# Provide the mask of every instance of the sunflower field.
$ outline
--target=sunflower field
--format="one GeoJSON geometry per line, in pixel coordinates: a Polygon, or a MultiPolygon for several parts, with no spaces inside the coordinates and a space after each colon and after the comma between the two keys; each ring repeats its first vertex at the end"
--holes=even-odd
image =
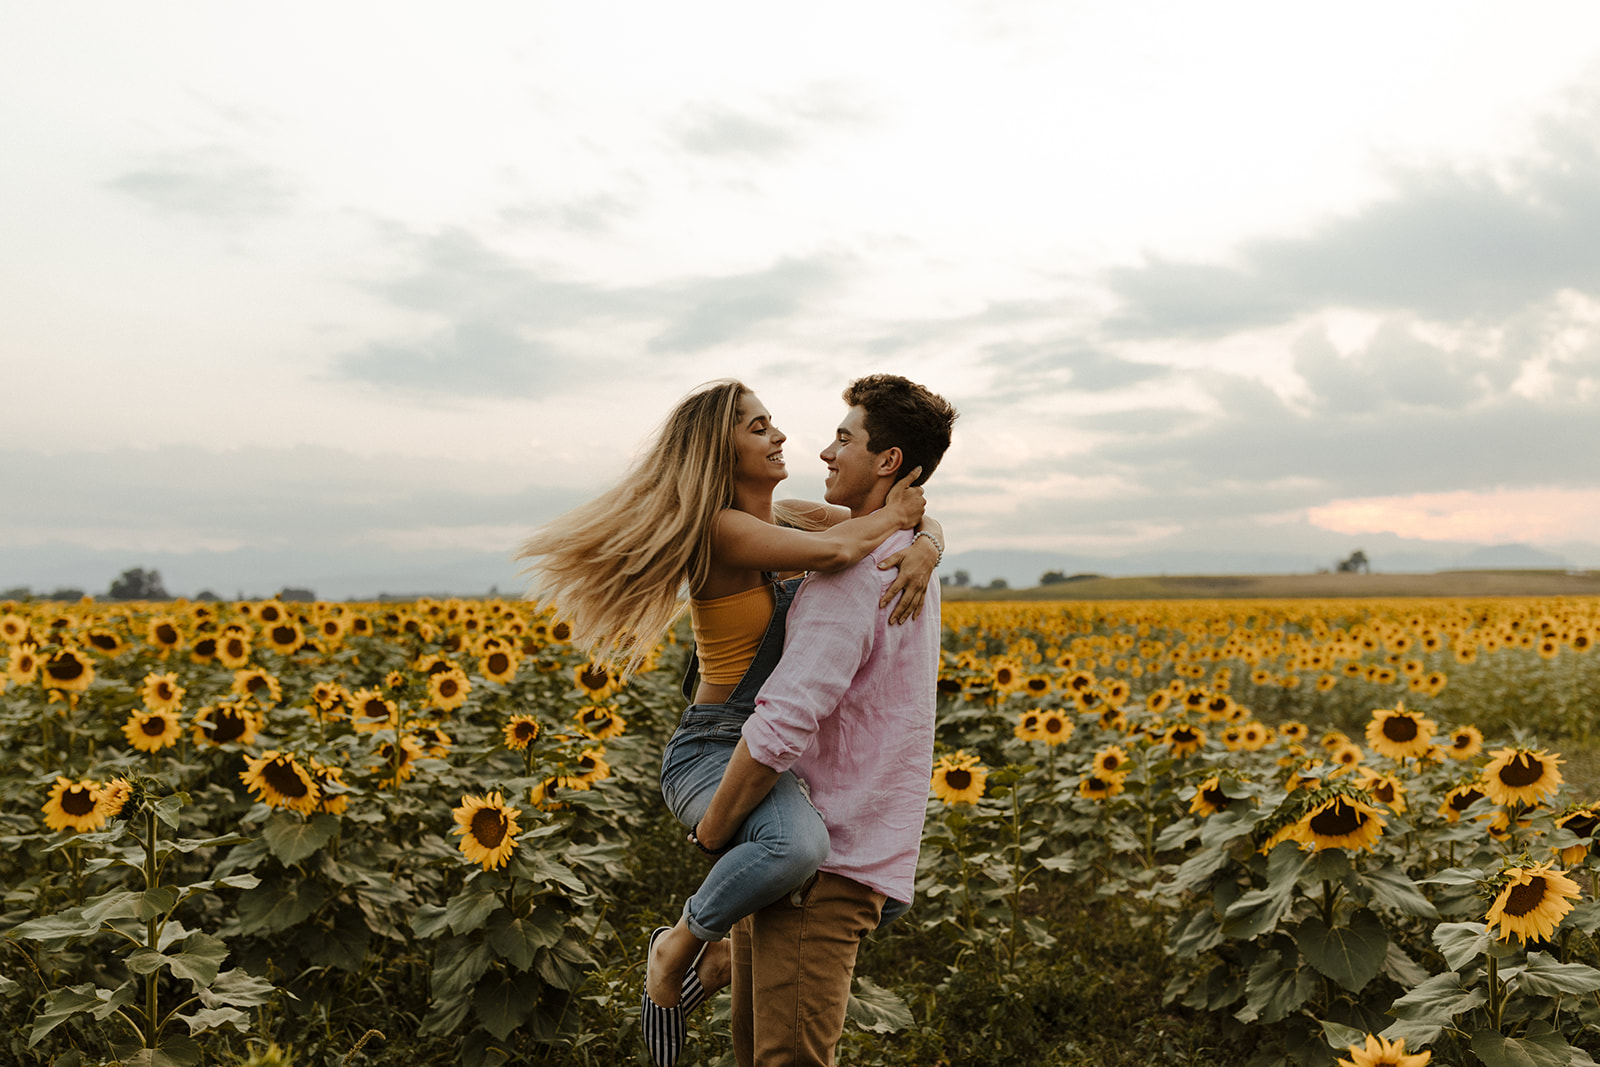
{"type": "MultiPolygon", "coordinates": [[[[1585,1064],[1600,1047],[1600,907],[1591,845],[1600,828],[1599,600],[1325,600],[947,604],[937,740],[916,904],[863,949],[841,1060],[869,1064],[1585,1064]]],[[[685,648],[670,636],[625,685],[571,646],[565,625],[530,603],[495,600],[352,604],[0,602],[0,830],[5,893],[0,997],[8,1062],[72,1065],[644,1063],[637,1019],[647,932],[676,913],[706,868],[658,798],[659,755],[676,722],[685,648]]],[[[684,1064],[730,1064],[724,996],[692,1016],[684,1064]]]]}

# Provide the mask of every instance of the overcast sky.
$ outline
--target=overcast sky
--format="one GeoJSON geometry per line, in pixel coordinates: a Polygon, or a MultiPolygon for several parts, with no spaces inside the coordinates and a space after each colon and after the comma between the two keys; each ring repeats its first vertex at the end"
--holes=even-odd
{"type": "Polygon", "coordinates": [[[610,484],[677,398],[706,379],[736,375],[755,388],[787,434],[793,496],[821,495],[820,460],[849,378],[878,370],[911,375],[962,409],[955,445],[929,490],[955,550],[1029,547],[1087,556],[1267,549],[1331,561],[1333,552],[1528,543],[1590,567],[1600,558],[1600,4],[1575,2],[1037,2],[723,3],[40,3],[0,0],[0,282],[0,584],[104,583],[114,562],[314,557],[328,595],[358,595],[373,561],[505,556],[528,528],[610,484]]]}

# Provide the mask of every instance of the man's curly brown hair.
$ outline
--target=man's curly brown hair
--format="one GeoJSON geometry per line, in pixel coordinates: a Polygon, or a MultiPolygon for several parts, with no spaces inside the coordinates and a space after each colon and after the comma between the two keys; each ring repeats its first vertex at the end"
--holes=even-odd
{"type": "Polygon", "coordinates": [[[952,426],[959,413],[950,403],[922,386],[898,375],[876,374],[856,379],[847,386],[842,395],[847,405],[863,408],[868,449],[876,454],[898,446],[903,456],[901,471],[906,472],[919,466],[923,469],[914,485],[924,484],[934,471],[951,443],[952,426]]]}

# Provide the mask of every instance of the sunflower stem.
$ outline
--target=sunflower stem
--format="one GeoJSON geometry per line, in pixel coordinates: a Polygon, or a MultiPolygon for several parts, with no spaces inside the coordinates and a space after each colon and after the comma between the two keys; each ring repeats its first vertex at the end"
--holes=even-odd
{"type": "MultiPolygon", "coordinates": [[[[155,1048],[158,1036],[158,982],[159,968],[151,971],[146,977],[145,1031],[144,1042],[146,1048],[155,1048]]],[[[154,805],[146,804],[145,871],[146,893],[155,888],[159,873],[156,857],[157,819],[154,805]]],[[[159,942],[159,917],[152,916],[146,923],[147,939],[144,947],[154,950],[159,942]]]]}
{"type": "Polygon", "coordinates": [[[1491,1029],[1500,1030],[1503,1007],[1503,992],[1498,977],[1498,961],[1491,947],[1487,954],[1489,1006],[1488,1004],[1491,1029]]]}

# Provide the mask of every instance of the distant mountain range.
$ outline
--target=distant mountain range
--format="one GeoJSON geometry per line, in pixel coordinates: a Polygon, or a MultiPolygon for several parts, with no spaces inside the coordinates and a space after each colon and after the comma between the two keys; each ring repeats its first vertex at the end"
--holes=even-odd
{"type": "MultiPolygon", "coordinates": [[[[119,575],[133,567],[158,570],[167,592],[192,597],[205,590],[224,598],[269,596],[287,587],[310,590],[323,599],[372,599],[382,595],[482,595],[491,591],[519,597],[526,584],[509,554],[461,552],[242,550],[230,552],[192,552],[96,551],[60,544],[0,550],[0,595],[23,586],[40,595],[60,590],[80,590],[102,598],[119,575]]],[[[1307,553],[1248,551],[1166,551],[1102,557],[1039,550],[979,549],[949,554],[938,571],[943,579],[965,570],[972,585],[984,586],[999,578],[1012,588],[1032,588],[1048,571],[1121,577],[1153,575],[1306,574],[1333,569],[1336,560],[1307,553]]],[[[1369,551],[1372,570],[1391,573],[1426,573],[1455,569],[1564,569],[1570,567],[1600,567],[1600,549],[1585,550],[1571,558],[1531,546],[1518,544],[1428,552],[1410,544],[1405,551],[1369,551]]]]}

